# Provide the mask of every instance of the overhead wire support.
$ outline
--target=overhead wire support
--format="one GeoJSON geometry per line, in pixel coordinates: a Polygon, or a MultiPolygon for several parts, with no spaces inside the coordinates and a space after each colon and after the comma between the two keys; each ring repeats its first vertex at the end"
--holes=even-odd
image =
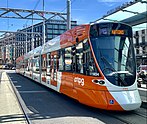
{"type": "Polygon", "coordinates": [[[64,20],[65,21],[66,21],[66,17],[63,17],[67,15],[67,13],[59,12],[51,12],[47,11],[35,10],[21,9],[5,8],[0,8],[0,18],[8,18],[23,19],[30,19],[31,21],[32,17],[31,18],[32,14],[34,17],[33,20],[45,20],[43,19],[48,20],[46,19],[51,18],[49,17],[42,16],[45,14],[47,16],[47,15],[50,16],[48,15],[52,16],[50,15],[54,16],[58,16],[64,20]],[[5,15],[9,13],[11,13],[11,17],[9,14],[9,16],[5,15]],[[34,14],[35,15],[37,16],[35,18],[34,14]],[[13,12],[13,16],[12,14],[13,12]]]}
{"type": "Polygon", "coordinates": [[[71,29],[71,0],[67,0],[67,30],[71,29]]]}

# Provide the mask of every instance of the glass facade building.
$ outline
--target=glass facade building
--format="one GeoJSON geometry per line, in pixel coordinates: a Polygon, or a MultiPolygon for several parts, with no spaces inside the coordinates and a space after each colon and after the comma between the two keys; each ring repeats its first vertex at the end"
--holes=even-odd
{"type": "MultiPolygon", "coordinates": [[[[11,54],[11,56],[7,57],[7,60],[11,59],[9,58],[15,58],[15,59],[22,55],[23,55],[27,52],[31,51],[32,49],[37,47],[43,45],[43,22],[36,24],[32,26],[30,26],[20,30],[16,30],[18,31],[10,37],[13,37],[13,43],[9,44],[8,45],[11,45],[15,47],[14,50],[10,50],[9,52],[14,52],[9,54],[11,54]],[[32,30],[33,28],[33,32],[32,30]],[[12,56],[13,54],[13,57],[12,56]]],[[[66,22],[63,20],[47,20],[45,23],[45,42],[46,42],[60,35],[66,31],[67,31],[67,22],[66,22]]],[[[6,54],[3,49],[5,49],[7,48],[7,43],[5,47],[5,45],[1,45],[1,54],[4,55],[6,54]],[[6,48],[3,48],[4,47],[6,48]]],[[[77,21],[71,21],[71,28],[77,26],[77,21]]],[[[0,41],[4,43],[5,42],[7,38],[2,38],[0,41]]],[[[1,57],[4,59],[6,59],[6,57],[1,57]]],[[[3,60],[4,64],[6,61],[4,60],[3,60]]]]}
{"type": "MultiPolygon", "coordinates": [[[[34,48],[35,48],[39,46],[43,45],[43,22],[39,23],[35,25],[25,28],[19,31],[24,32],[24,35],[23,33],[17,33],[16,36],[16,41],[20,41],[15,44],[21,47],[19,48],[21,49],[16,49],[16,56],[18,57],[25,54],[27,48],[27,52],[31,51],[33,47],[34,48]],[[33,28],[33,35],[31,34],[33,28]],[[27,45],[27,47],[23,47],[25,46],[27,45]],[[25,32],[26,32],[28,33],[25,34],[25,32]],[[33,41],[33,45],[32,43],[33,41]]],[[[47,20],[45,23],[45,42],[46,42],[60,35],[66,31],[67,30],[66,25],[67,25],[65,21],[59,20],[47,20]]],[[[77,21],[72,21],[71,24],[72,29],[73,27],[77,26],[77,21]]]]}

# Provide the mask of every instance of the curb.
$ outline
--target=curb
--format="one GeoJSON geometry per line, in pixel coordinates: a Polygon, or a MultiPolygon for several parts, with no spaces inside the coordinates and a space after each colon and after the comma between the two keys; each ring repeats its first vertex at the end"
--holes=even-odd
{"type": "Polygon", "coordinates": [[[15,86],[14,86],[13,82],[7,73],[6,74],[9,80],[11,85],[16,97],[21,108],[23,113],[24,113],[24,117],[27,123],[28,124],[32,124],[30,120],[29,119],[27,112],[27,108],[19,93],[15,86]]]}

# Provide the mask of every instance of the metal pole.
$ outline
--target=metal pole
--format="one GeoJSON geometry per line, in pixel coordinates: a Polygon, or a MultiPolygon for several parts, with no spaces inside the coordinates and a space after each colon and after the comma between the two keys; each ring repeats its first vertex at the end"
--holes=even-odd
{"type": "Polygon", "coordinates": [[[27,55],[27,24],[26,26],[26,44],[25,42],[26,51],[25,51],[27,55]]]}
{"type": "MultiPolygon", "coordinates": [[[[45,35],[45,19],[43,19],[43,44],[45,44],[45,38],[46,40],[45,35]]],[[[44,14],[45,10],[45,5],[44,0],[43,1],[43,17],[45,17],[45,12],[44,14]]]]}
{"type": "Polygon", "coordinates": [[[67,30],[71,29],[71,0],[67,0],[67,30]]]}
{"type": "Polygon", "coordinates": [[[33,27],[33,13],[32,16],[32,40],[31,38],[32,42],[31,41],[32,45],[32,49],[31,50],[35,49],[34,48],[34,40],[33,27]]]}

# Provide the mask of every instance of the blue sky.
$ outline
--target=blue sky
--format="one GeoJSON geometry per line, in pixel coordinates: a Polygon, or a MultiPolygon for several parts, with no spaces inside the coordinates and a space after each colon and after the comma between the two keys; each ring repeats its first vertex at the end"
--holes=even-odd
{"type": "MultiPolygon", "coordinates": [[[[71,14],[72,20],[75,20],[80,24],[88,23],[96,20],[106,14],[109,10],[113,9],[118,6],[123,4],[123,3],[131,1],[132,0],[70,0],[72,1],[71,14]]],[[[4,7],[5,8],[9,7],[10,8],[29,9],[41,10],[43,9],[42,4],[42,0],[0,0],[0,8],[4,7]]],[[[12,19],[8,19],[0,18],[0,30],[17,31],[15,30],[22,29],[24,25],[31,25],[31,20],[24,20],[12,19]]],[[[44,0],[45,1],[45,10],[47,11],[62,12],[66,12],[66,1],[68,0],[44,0]]],[[[37,21],[34,21],[34,23],[37,23],[37,21]]],[[[11,15],[11,13],[8,14],[11,15]]]]}

